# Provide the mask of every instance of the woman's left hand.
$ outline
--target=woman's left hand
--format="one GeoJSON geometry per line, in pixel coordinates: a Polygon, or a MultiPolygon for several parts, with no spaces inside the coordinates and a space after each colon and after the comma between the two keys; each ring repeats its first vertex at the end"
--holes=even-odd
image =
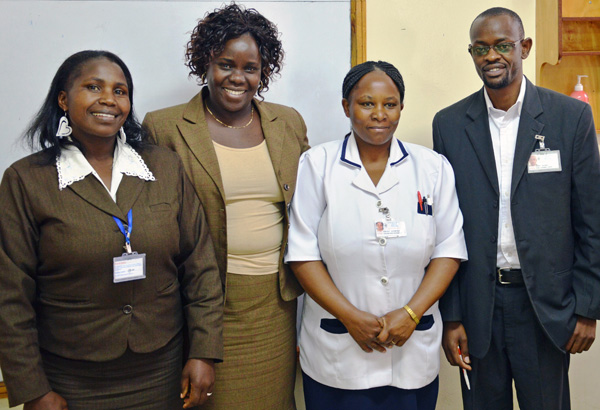
{"type": "Polygon", "coordinates": [[[407,341],[414,331],[416,327],[416,323],[414,321],[405,309],[401,308],[390,312],[380,318],[380,323],[384,326],[377,338],[380,343],[388,348],[395,346],[402,346],[407,341]]]}
{"type": "Polygon", "coordinates": [[[183,408],[191,408],[203,404],[212,393],[214,385],[215,378],[214,361],[207,359],[188,359],[182,373],[181,384],[181,396],[184,400],[183,408]]]}

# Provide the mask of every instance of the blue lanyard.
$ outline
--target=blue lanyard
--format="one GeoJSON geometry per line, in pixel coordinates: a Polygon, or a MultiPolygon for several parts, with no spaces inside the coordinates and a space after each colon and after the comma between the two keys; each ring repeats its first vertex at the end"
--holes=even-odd
{"type": "Polygon", "coordinates": [[[120,219],[114,216],[113,217],[121,232],[125,237],[125,248],[127,252],[128,253],[132,253],[130,243],[130,238],[132,230],[132,209],[130,209],[127,214],[128,224],[128,228],[127,233],[120,219]]]}

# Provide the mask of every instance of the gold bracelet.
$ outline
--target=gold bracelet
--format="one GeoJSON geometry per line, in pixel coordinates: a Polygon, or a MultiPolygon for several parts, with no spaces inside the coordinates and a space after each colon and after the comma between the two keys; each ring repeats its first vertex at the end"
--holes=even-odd
{"type": "Polygon", "coordinates": [[[417,316],[411,308],[407,305],[406,305],[403,307],[411,317],[414,322],[418,325],[420,322],[419,318],[417,316]]]}

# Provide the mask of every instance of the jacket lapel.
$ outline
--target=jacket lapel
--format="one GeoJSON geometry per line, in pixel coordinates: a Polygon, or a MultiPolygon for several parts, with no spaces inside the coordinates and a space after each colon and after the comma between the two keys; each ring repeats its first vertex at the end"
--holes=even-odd
{"type": "Polygon", "coordinates": [[[259,102],[255,102],[261,117],[261,125],[275,174],[279,180],[281,176],[281,163],[283,146],[285,131],[285,122],[278,119],[277,115],[270,110],[270,109],[259,102]]]}
{"type": "Polygon", "coordinates": [[[204,113],[203,92],[199,92],[187,105],[183,115],[183,120],[178,121],[177,126],[183,138],[198,161],[196,165],[203,168],[217,186],[222,198],[225,198],[225,194],[217,156],[207,126],[204,113]]]}
{"type": "Polygon", "coordinates": [[[535,136],[541,133],[545,125],[535,119],[544,112],[539,97],[538,93],[534,85],[524,77],[526,84],[526,91],[522,109],[520,119],[514,157],[511,187],[511,198],[524,174],[529,159],[536,143],[535,136]]]}
{"type": "MultiPolygon", "coordinates": [[[[147,182],[137,177],[124,175],[117,192],[117,205],[125,216],[131,208],[132,209],[134,204],[142,191],[142,190],[147,182]]],[[[125,222],[127,220],[122,218],[125,222]]]]}
{"type": "Polygon", "coordinates": [[[496,170],[494,153],[489,126],[489,121],[482,88],[473,101],[467,111],[467,115],[474,121],[465,127],[465,129],[481,165],[489,181],[497,195],[499,195],[498,178],[496,170]]]}
{"type": "MultiPolygon", "coordinates": [[[[88,175],[87,177],[80,181],[75,182],[67,187],[70,189],[87,202],[99,209],[111,215],[113,215],[123,220],[126,220],[126,212],[130,209],[128,208],[124,213],[112,199],[107,191],[93,175],[88,175]]],[[[121,191],[121,186],[119,186],[119,191],[121,191]]]]}

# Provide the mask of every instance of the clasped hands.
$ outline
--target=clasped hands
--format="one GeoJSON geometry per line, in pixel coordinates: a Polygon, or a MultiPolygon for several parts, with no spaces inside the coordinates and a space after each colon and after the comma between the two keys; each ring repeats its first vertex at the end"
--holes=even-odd
{"type": "Polygon", "coordinates": [[[363,351],[368,352],[375,350],[384,353],[386,350],[395,346],[402,346],[409,338],[416,328],[416,324],[407,312],[402,308],[390,312],[381,317],[378,317],[370,313],[358,310],[344,320],[340,319],[347,329],[350,334],[363,351]]]}

